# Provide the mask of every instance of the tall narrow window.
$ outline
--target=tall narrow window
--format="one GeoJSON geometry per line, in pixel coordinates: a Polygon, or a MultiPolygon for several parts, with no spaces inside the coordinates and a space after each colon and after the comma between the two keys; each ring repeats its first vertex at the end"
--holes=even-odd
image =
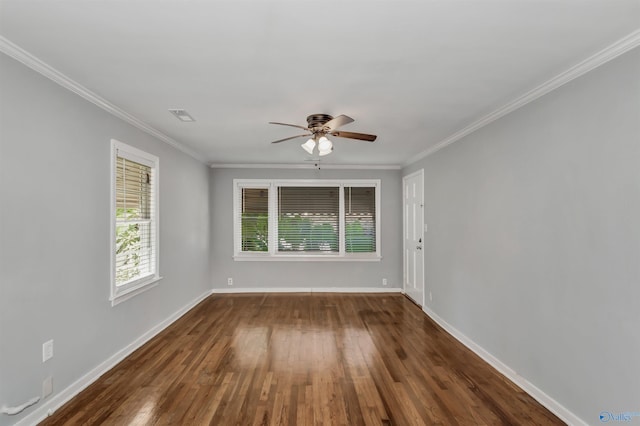
{"type": "Polygon", "coordinates": [[[321,252],[335,253],[339,252],[339,187],[296,187],[280,186],[278,190],[278,252],[321,252]]]}
{"type": "Polygon", "coordinates": [[[112,301],[118,302],[120,298],[144,287],[159,279],[158,275],[157,214],[157,178],[158,158],[119,142],[113,141],[114,150],[113,212],[114,219],[113,250],[113,275],[111,297],[112,301]]]}
{"type": "Polygon", "coordinates": [[[369,253],[376,252],[376,210],[375,187],[344,187],[344,194],[345,216],[345,249],[346,253],[369,253]]]}
{"type": "Polygon", "coordinates": [[[269,205],[268,188],[241,188],[240,196],[241,210],[241,251],[246,252],[267,252],[269,248],[269,238],[268,240],[269,230],[268,211],[269,205]]]}

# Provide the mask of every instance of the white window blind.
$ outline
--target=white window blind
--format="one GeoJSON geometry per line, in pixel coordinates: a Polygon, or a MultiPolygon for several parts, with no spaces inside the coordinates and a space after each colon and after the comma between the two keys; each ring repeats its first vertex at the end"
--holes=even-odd
{"type": "Polygon", "coordinates": [[[153,168],[149,166],[132,161],[124,157],[116,156],[116,187],[115,191],[116,225],[116,271],[115,278],[117,286],[154,274],[155,267],[154,256],[155,236],[153,219],[154,215],[154,206],[152,182],[153,168]]]}
{"type": "Polygon", "coordinates": [[[241,235],[240,239],[241,249],[242,252],[267,252],[269,249],[269,188],[243,188],[239,191],[240,217],[237,219],[241,222],[240,231],[241,235]]]}
{"type": "Polygon", "coordinates": [[[344,187],[345,225],[345,251],[348,253],[367,253],[376,252],[376,210],[375,187],[344,187]]]}
{"type": "Polygon", "coordinates": [[[278,191],[278,251],[285,252],[331,252],[335,253],[339,251],[339,187],[297,187],[279,186],[278,191]]]}

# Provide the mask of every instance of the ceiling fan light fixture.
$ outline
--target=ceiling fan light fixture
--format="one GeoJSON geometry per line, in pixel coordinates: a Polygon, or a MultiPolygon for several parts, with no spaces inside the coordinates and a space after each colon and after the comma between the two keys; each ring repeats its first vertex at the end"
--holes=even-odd
{"type": "Polygon", "coordinates": [[[311,138],[308,140],[303,144],[301,146],[305,151],[312,155],[315,147],[315,143],[314,139],[311,138]]]}
{"type": "Polygon", "coordinates": [[[327,137],[323,136],[319,138],[318,145],[318,149],[321,150],[330,150],[334,147],[332,143],[327,137]]]}
{"type": "Polygon", "coordinates": [[[321,136],[318,142],[318,144],[319,156],[323,156],[327,155],[331,153],[333,149],[333,145],[331,141],[327,138],[325,136],[321,136]]]}

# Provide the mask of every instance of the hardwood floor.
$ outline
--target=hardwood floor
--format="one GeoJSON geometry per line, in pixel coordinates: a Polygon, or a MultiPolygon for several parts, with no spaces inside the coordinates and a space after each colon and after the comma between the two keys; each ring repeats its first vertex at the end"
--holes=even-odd
{"type": "Polygon", "coordinates": [[[94,383],[41,424],[46,425],[165,425],[498,425],[552,425],[564,423],[441,329],[414,304],[400,294],[252,294],[211,296],[94,383]]]}

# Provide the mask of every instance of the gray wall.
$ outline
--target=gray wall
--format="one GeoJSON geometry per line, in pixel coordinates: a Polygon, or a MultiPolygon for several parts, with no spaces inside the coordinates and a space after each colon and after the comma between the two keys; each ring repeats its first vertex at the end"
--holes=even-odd
{"type": "MultiPolygon", "coordinates": [[[[40,393],[43,379],[53,374],[56,392],[64,388],[210,288],[227,288],[226,277],[234,277],[235,287],[381,287],[381,278],[388,278],[390,287],[401,287],[401,176],[425,168],[426,290],[434,294],[428,307],[571,411],[593,424],[600,410],[640,412],[640,308],[640,166],[640,52],[636,49],[400,172],[382,171],[235,169],[207,169],[204,165],[126,124],[0,53],[0,342],[0,403],[16,404],[40,393]],[[233,178],[373,178],[382,180],[382,262],[233,262],[232,185],[233,178]],[[112,308],[109,302],[109,139],[116,138],[160,157],[160,271],[164,278],[158,287],[112,308]],[[48,363],[41,363],[41,344],[50,338],[55,340],[55,356],[48,363]]],[[[0,426],[7,426],[22,417],[1,416],[0,426]]]]}
{"type": "MultiPolygon", "coordinates": [[[[15,405],[41,393],[44,377],[54,375],[54,393],[63,389],[209,289],[209,215],[208,168],[192,158],[127,124],[6,56],[0,53],[0,247],[0,404],[15,405]],[[164,278],[156,287],[113,308],[109,302],[110,238],[110,141],[112,137],[160,157],[160,273],[164,278]],[[43,365],[40,346],[48,339],[54,339],[54,358],[43,365]]],[[[36,407],[15,418],[0,415],[0,425],[12,424],[36,407]]]]}
{"type": "Polygon", "coordinates": [[[423,167],[425,171],[426,272],[425,289],[433,292],[433,302],[426,302],[430,309],[560,403],[589,423],[597,424],[600,410],[640,412],[640,49],[635,49],[402,171],[404,175],[423,167]]]}
{"type": "Polygon", "coordinates": [[[246,288],[321,287],[382,287],[382,278],[388,278],[388,287],[402,287],[401,258],[402,253],[401,226],[402,207],[401,202],[401,179],[399,170],[371,170],[259,169],[212,169],[210,174],[212,231],[211,254],[212,288],[230,289],[227,285],[227,277],[233,277],[235,289],[246,288]],[[233,261],[233,179],[297,179],[381,179],[381,238],[382,260],[378,262],[338,262],[262,261],[258,262],[233,261]]]}

